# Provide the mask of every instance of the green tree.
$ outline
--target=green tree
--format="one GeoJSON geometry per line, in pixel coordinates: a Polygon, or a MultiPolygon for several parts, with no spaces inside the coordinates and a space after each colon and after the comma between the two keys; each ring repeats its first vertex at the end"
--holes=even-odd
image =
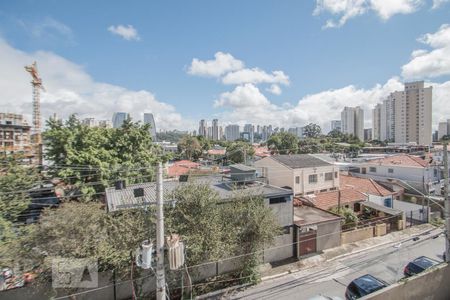
{"type": "Polygon", "coordinates": [[[202,147],[198,139],[195,137],[189,135],[185,135],[178,144],[178,148],[181,155],[186,159],[191,160],[195,160],[199,158],[201,156],[202,152],[202,147]]]}
{"type": "Polygon", "coordinates": [[[335,208],[330,209],[331,212],[339,215],[343,217],[344,219],[344,225],[346,225],[349,227],[356,227],[357,224],[359,219],[358,218],[357,214],[350,208],[342,207],[339,210],[337,207],[333,207],[335,208]]]}
{"type": "Polygon", "coordinates": [[[252,145],[245,141],[235,141],[228,146],[226,150],[226,156],[228,160],[232,163],[243,163],[248,159],[253,157],[255,153],[254,149],[252,145]]]}
{"type": "Polygon", "coordinates": [[[286,154],[297,153],[299,140],[298,140],[297,136],[287,132],[280,132],[273,135],[268,139],[267,144],[269,148],[272,152],[276,152],[280,154],[286,154]]]}
{"type": "Polygon", "coordinates": [[[15,236],[14,231],[12,227],[13,223],[17,221],[18,216],[27,208],[30,203],[30,198],[28,192],[36,183],[39,178],[39,175],[34,167],[23,165],[20,157],[15,157],[9,156],[5,158],[4,163],[0,169],[0,244],[7,241],[15,236]]]}
{"type": "Polygon", "coordinates": [[[52,118],[47,121],[47,130],[43,133],[46,149],[45,158],[53,163],[50,169],[50,174],[63,179],[65,183],[72,186],[77,192],[83,194],[89,201],[94,194],[101,192],[115,180],[120,179],[125,179],[131,183],[147,181],[153,177],[153,170],[151,166],[161,155],[161,149],[153,144],[149,130],[149,124],[143,125],[135,123],[128,118],[120,128],[89,127],[80,123],[76,116],[72,115],[65,123],[52,118]]]}
{"type": "Polygon", "coordinates": [[[335,139],[342,139],[343,135],[343,134],[340,130],[336,129],[335,129],[331,131],[330,131],[327,136],[335,139]]]}
{"type": "Polygon", "coordinates": [[[304,136],[310,138],[316,138],[320,136],[321,132],[321,128],[319,125],[312,123],[310,123],[304,127],[304,136]]]}

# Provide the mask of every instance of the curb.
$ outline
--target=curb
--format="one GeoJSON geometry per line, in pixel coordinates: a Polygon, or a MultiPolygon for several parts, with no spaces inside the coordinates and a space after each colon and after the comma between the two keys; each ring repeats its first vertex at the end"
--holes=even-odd
{"type": "MultiPolygon", "coordinates": [[[[401,240],[394,241],[390,241],[370,246],[366,248],[360,249],[353,252],[347,253],[342,254],[331,258],[329,259],[325,259],[321,262],[335,261],[334,260],[340,259],[361,253],[362,252],[370,250],[378,247],[387,245],[389,244],[407,242],[405,241],[411,240],[415,237],[425,234],[429,233],[434,230],[439,229],[437,228],[432,228],[422,231],[423,232],[413,234],[410,236],[401,240]]],[[[266,276],[261,278],[261,282],[264,281],[274,279],[290,274],[295,273],[313,268],[317,266],[318,265],[314,265],[309,267],[298,269],[291,270],[282,272],[277,274],[266,276]]]]}

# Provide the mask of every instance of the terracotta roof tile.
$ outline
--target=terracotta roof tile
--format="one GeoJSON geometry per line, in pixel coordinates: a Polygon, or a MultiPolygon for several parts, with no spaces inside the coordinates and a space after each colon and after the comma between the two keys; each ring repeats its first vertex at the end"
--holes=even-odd
{"type": "Polygon", "coordinates": [[[400,166],[419,167],[424,168],[422,167],[426,167],[430,164],[429,163],[428,161],[416,156],[405,154],[398,154],[400,155],[396,155],[378,159],[372,160],[368,162],[369,164],[384,165],[400,166]]]}
{"type": "MultiPolygon", "coordinates": [[[[325,210],[327,210],[333,207],[337,207],[339,202],[339,191],[329,191],[331,192],[316,193],[313,197],[303,196],[302,201],[308,202],[312,204],[316,207],[325,210]]],[[[340,191],[340,202],[342,206],[349,203],[366,201],[367,197],[362,193],[356,190],[352,189],[345,189],[340,191]]]]}
{"type": "Polygon", "coordinates": [[[390,191],[376,182],[372,179],[368,178],[363,178],[355,177],[347,175],[342,175],[341,173],[340,178],[340,186],[341,190],[344,189],[354,189],[360,192],[380,196],[386,196],[396,194],[390,191]]]}

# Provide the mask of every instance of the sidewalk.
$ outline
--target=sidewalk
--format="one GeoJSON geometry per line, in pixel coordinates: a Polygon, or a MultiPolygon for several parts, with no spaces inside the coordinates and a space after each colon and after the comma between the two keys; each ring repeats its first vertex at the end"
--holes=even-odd
{"type": "Polygon", "coordinates": [[[283,276],[287,274],[305,270],[318,266],[326,261],[331,261],[346,257],[381,246],[403,242],[419,235],[439,229],[429,224],[421,224],[401,231],[397,231],[380,237],[376,237],[356,242],[325,250],[324,250],[322,254],[317,254],[304,258],[300,260],[273,267],[269,264],[262,265],[260,269],[262,281],[271,279],[283,276]]]}

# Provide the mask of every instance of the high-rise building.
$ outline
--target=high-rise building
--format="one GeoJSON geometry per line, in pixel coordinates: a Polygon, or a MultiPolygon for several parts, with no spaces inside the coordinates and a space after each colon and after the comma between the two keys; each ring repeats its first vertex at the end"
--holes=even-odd
{"type": "Polygon", "coordinates": [[[240,130],[239,125],[229,125],[225,127],[225,137],[227,141],[232,141],[236,140],[240,138],[240,130]]]}
{"type": "Polygon", "coordinates": [[[247,132],[249,136],[249,137],[248,141],[253,144],[254,140],[254,133],[255,129],[253,125],[251,124],[245,124],[244,127],[244,132],[247,132]]]}
{"type": "Polygon", "coordinates": [[[345,107],[341,114],[341,118],[342,132],[346,134],[350,134],[357,137],[361,140],[364,140],[364,111],[358,106],[356,107],[345,107]]]}
{"type": "Polygon", "coordinates": [[[341,120],[332,120],[331,123],[331,131],[335,131],[334,130],[341,132],[342,127],[342,123],[341,120]]]}
{"type": "Polygon", "coordinates": [[[207,128],[207,133],[206,137],[209,139],[212,139],[212,132],[213,134],[212,127],[210,126],[208,127],[207,128]]]}
{"type": "Polygon", "coordinates": [[[23,115],[8,113],[0,113],[0,154],[4,155],[6,154],[19,153],[23,155],[28,158],[32,158],[34,155],[33,149],[31,143],[31,129],[23,115]]]}
{"type": "Polygon", "coordinates": [[[364,129],[364,141],[370,141],[372,138],[372,128],[367,128],[369,129],[364,129]]]}
{"type": "Polygon", "coordinates": [[[89,118],[85,118],[81,120],[81,124],[85,125],[89,127],[95,127],[96,125],[95,119],[92,117],[87,117],[89,118]]]}
{"type": "Polygon", "coordinates": [[[296,136],[301,139],[305,138],[304,137],[304,127],[293,127],[295,128],[290,128],[288,129],[288,133],[290,133],[296,136]]]}
{"type": "Polygon", "coordinates": [[[207,137],[207,123],[203,118],[201,121],[200,119],[199,126],[198,135],[201,136],[207,137]]]}
{"type": "Polygon", "coordinates": [[[442,139],[443,136],[448,135],[448,122],[439,122],[438,127],[438,141],[442,139]]]}
{"type": "Polygon", "coordinates": [[[156,141],[156,129],[154,117],[152,113],[144,113],[144,124],[150,124],[149,132],[151,136],[153,141],[156,141]]]}
{"type": "Polygon", "coordinates": [[[110,128],[112,127],[112,124],[110,120],[100,120],[99,119],[98,124],[99,127],[110,128]]]}
{"type": "Polygon", "coordinates": [[[380,135],[381,137],[381,118],[382,104],[377,104],[373,110],[372,111],[372,135],[371,139],[374,140],[381,140],[380,135]]]}
{"type": "MultiPolygon", "coordinates": [[[[392,141],[398,143],[407,143],[414,142],[420,145],[429,145],[432,141],[432,130],[431,126],[432,120],[432,87],[425,88],[423,80],[415,82],[405,83],[405,87],[404,91],[396,91],[391,93],[383,102],[380,109],[380,132],[379,130],[380,140],[392,141]]],[[[442,125],[441,132],[445,132],[443,123],[442,125]]]]}
{"type": "Polygon", "coordinates": [[[380,115],[380,133],[379,131],[380,136],[379,140],[384,141],[395,142],[395,111],[394,100],[391,94],[383,102],[381,106],[380,115]]]}
{"type": "Polygon", "coordinates": [[[130,117],[128,113],[122,112],[115,112],[113,115],[112,119],[113,127],[116,128],[120,128],[124,122],[124,121],[130,117]]]}
{"type": "Polygon", "coordinates": [[[218,119],[213,119],[212,124],[212,139],[215,140],[220,140],[219,125],[218,119]]]}

